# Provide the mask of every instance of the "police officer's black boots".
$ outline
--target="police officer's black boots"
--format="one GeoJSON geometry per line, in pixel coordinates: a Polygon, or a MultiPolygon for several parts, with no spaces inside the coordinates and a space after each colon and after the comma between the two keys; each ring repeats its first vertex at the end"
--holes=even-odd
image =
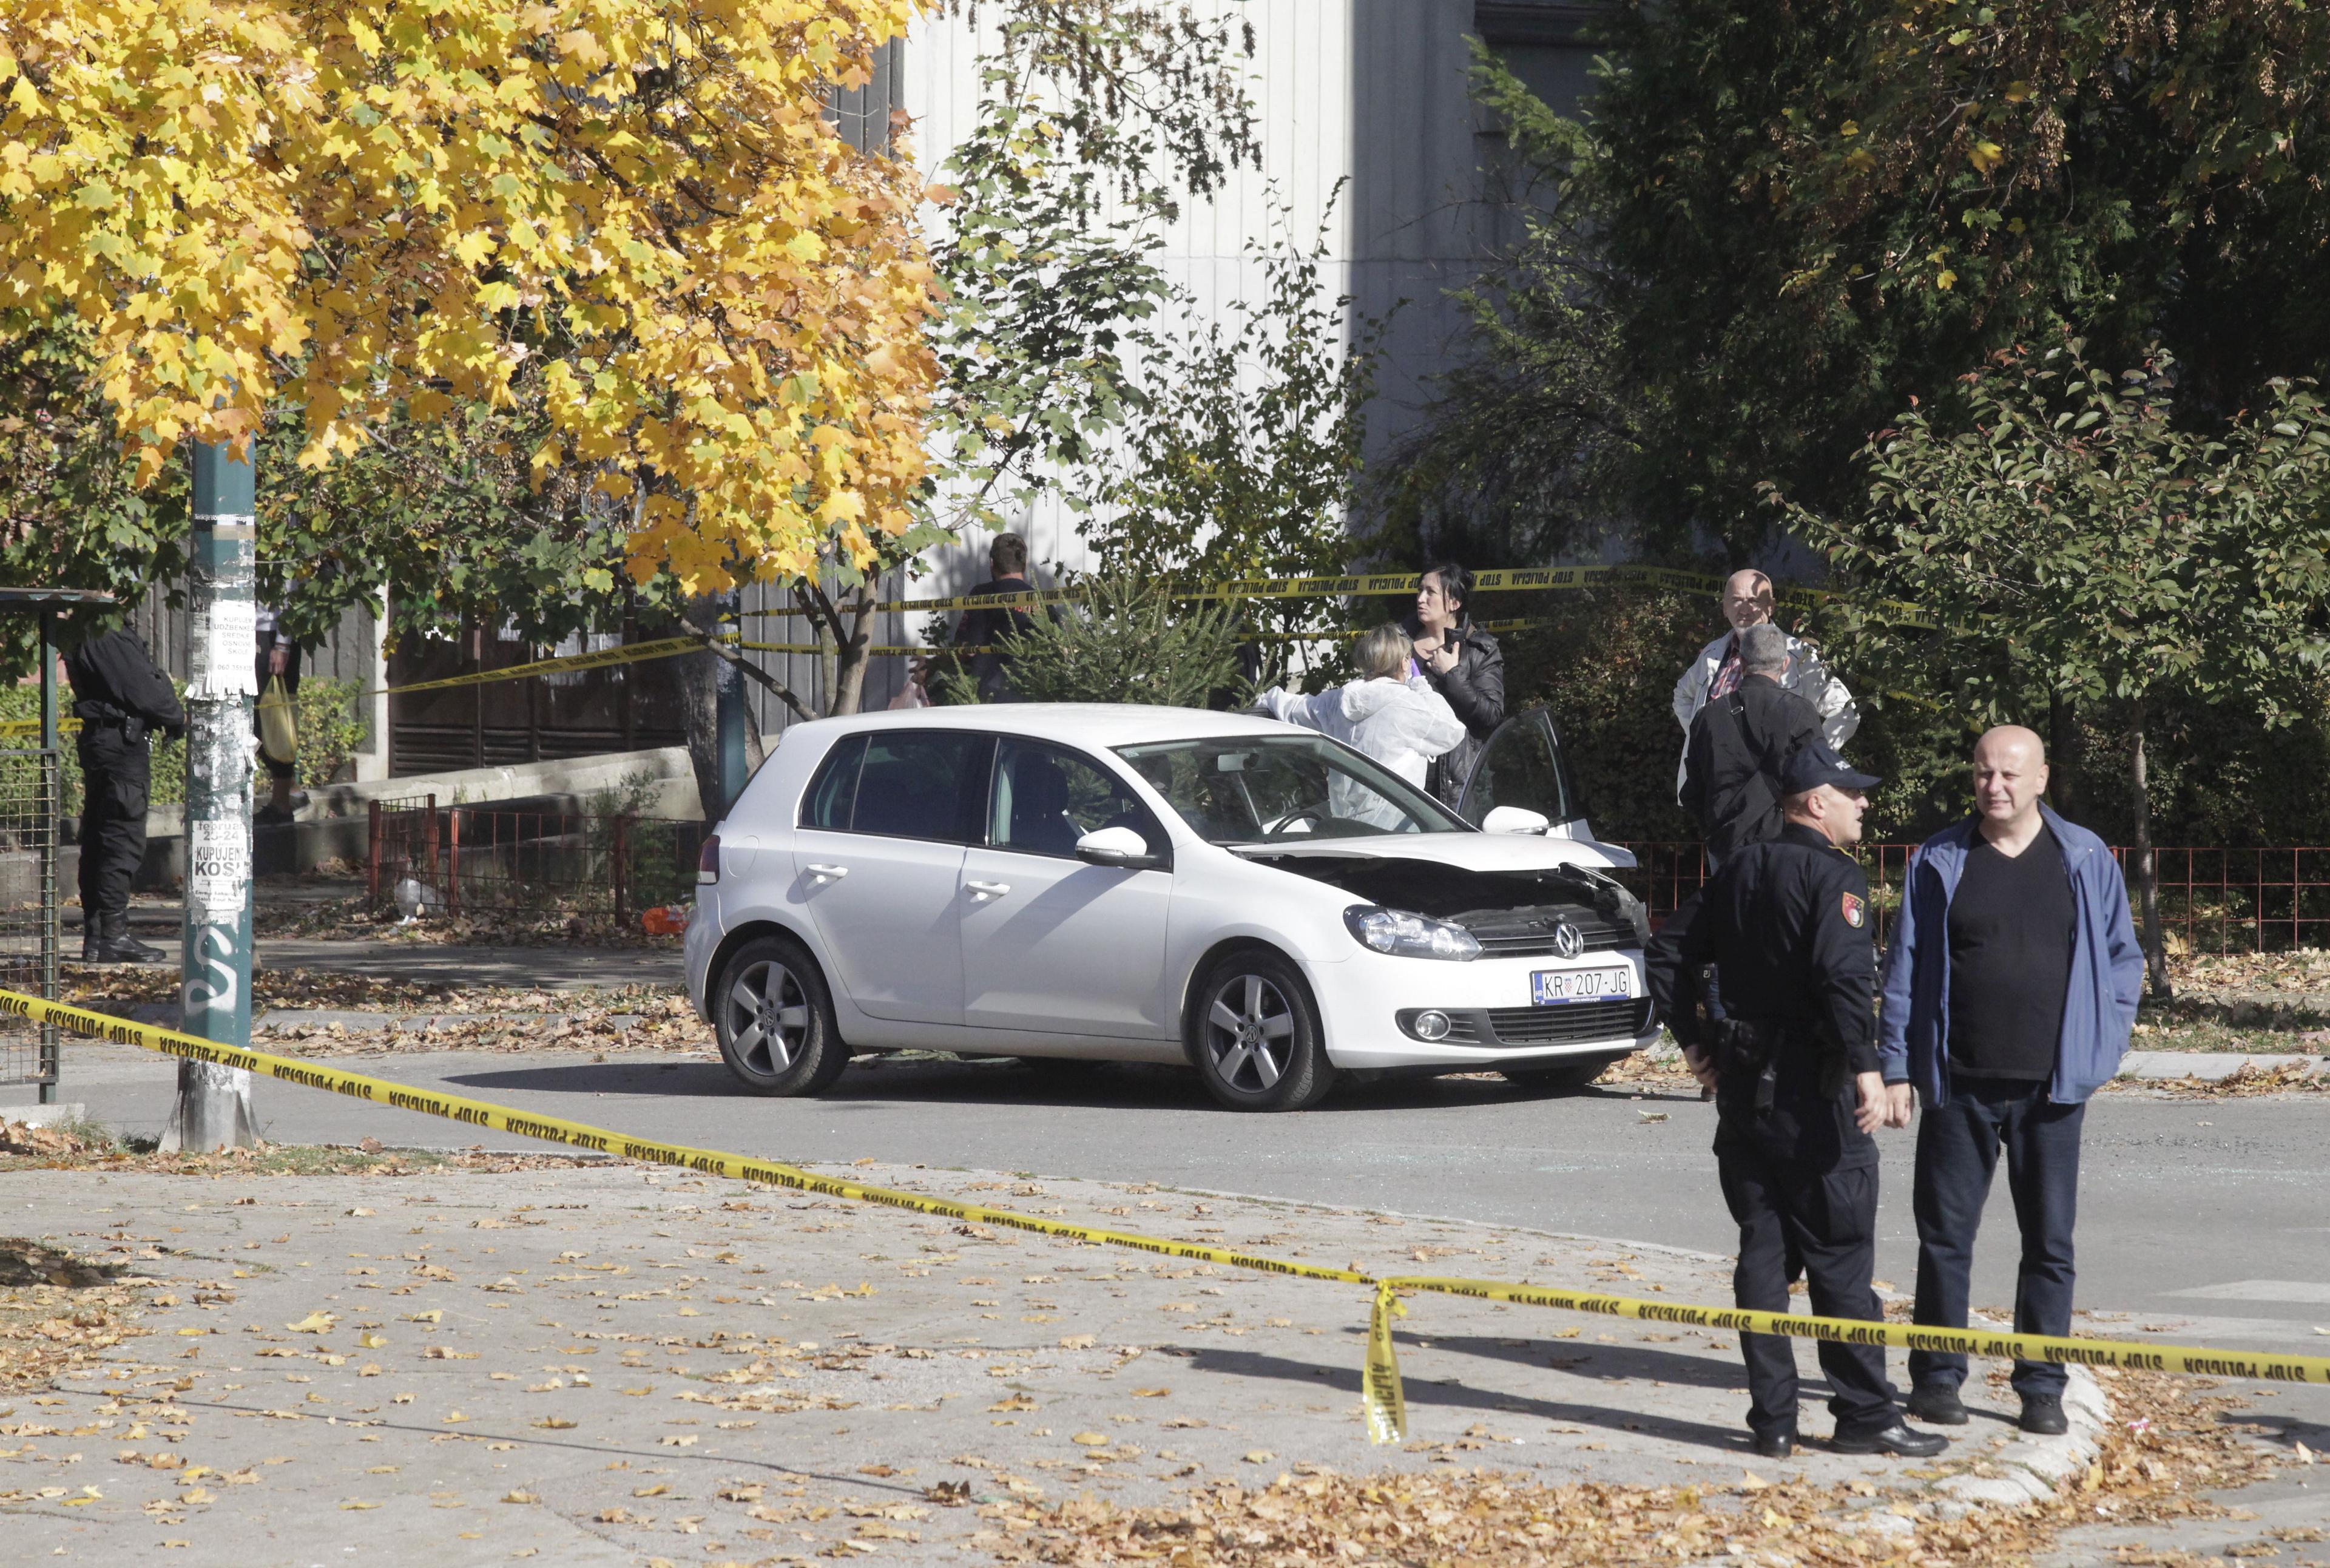
{"type": "Polygon", "coordinates": [[[105,913],[101,917],[101,936],[92,948],[85,931],[83,962],[103,964],[152,964],[163,962],[168,955],[162,950],[137,941],[128,934],[127,911],[105,913]]]}

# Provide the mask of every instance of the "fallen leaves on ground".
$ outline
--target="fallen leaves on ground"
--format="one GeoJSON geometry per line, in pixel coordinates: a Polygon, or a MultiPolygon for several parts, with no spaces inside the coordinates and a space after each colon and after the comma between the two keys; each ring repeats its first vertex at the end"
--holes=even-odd
{"type": "Polygon", "coordinates": [[[2226,1077],[2212,1079],[2193,1076],[2166,1079],[2116,1079],[2106,1088],[2121,1092],[2161,1091],[2181,1098],[2221,1099],[2275,1094],[2330,1094],[2330,1068],[2308,1060],[2287,1061],[2269,1068],[2246,1062],[2226,1077]]]}
{"type": "Polygon", "coordinates": [[[973,1540],[1005,1562],[1089,1564],[1168,1560],[1179,1568],[1274,1568],[1340,1561],[1522,1565],[1669,1562],[1729,1554],[1734,1562],[1909,1561],[1997,1568],[2031,1562],[2075,1525],[2135,1525],[2222,1513],[2200,1492],[2262,1479],[2275,1462],[2229,1414],[2245,1402],[2208,1392],[2214,1384],[2161,1374],[2123,1374],[2110,1379],[2117,1420],[2094,1466],[2049,1500],[2017,1509],[1983,1509],[1954,1522],[1860,1482],[1831,1487],[1753,1477],[1690,1487],[1543,1483],[1529,1477],[1483,1470],[1350,1477],[1305,1464],[1258,1488],[1222,1480],[1195,1489],[1181,1505],[1125,1508],[1085,1496],[1048,1508],[1024,1502],[992,1502],[980,1512],[992,1524],[973,1540]]]}
{"type": "Polygon", "coordinates": [[[361,889],[336,899],[269,902],[263,884],[254,916],[255,936],[327,940],[390,940],[418,945],[567,946],[677,950],[681,944],[679,935],[647,931],[639,910],[620,925],[605,901],[585,906],[564,898],[526,908],[463,909],[457,914],[436,909],[408,922],[391,901],[374,902],[361,889]]]}
{"type": "Polygon", "coordinates": [[[96,1363],[126,1338],[145,1333],[130,1323],[136,1299],[132,1286],[115,1282],[120,1267],[72,1255],[25,1239],[0,1239],[0,1392],[44,1386],[76,1368],[96,1363]]]}
{"type": "Polygon", "coordinates": [[[17,1153],[0,1144],[0,1172],[33,1169],[87,1169],[126,1174],[194,1175],[370,1175],[401,1177],[453,1171],[497,1173],[570,1168],[579,1160],[565,1153],[504,1154],[476,1148],[445,1154],[416,1150],[356,1149],[327,1145],[262,1145],[207,1154],[170,1153],[128,1147],[105,1137],[76,1136],[68,1145],[45,1146],[39,1153],[17,1153]]]}
{"type": "Polygon", "coordinates": [[[481,998],[477,992],[463,993],[425,1013],[426,1028],[355,1029],[340,1022],[288,1023],[254,1030],[254,1046],[280,1054],[307,1057],[453,1050],[495,1052],[561,1051],[692,1053],[712,1060],[715,1054],[709,1031],[678,988],[640,988],[573,994],[502,991],[481,998]],[[458,1005],[480,1000],[489,1003],[484,1008],[458,1005]]]}

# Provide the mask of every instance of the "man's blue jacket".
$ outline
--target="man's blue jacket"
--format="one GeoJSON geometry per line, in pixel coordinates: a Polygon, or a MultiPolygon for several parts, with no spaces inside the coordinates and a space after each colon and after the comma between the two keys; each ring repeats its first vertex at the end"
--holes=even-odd
{"type": "MultiPolygon", "coordinates": [[[[2054,1103],[2080,1103],[2116,1075],[2130,1038],[2145,971],[2122,872],[2102,840],[2041,804],[2042,816],[2060,846],[2077,910],[2070,976],[2050,1098],[2054,1103]]],[[[1911,1081],[1929,1107],[1948,1103],[1949,975],[1948,911],[1979,827],[1971,816],[1931,837],[1912,857],[1885,967],[1879,1037],[1882,1075],[1888,1082],[1911,1081]]]]}

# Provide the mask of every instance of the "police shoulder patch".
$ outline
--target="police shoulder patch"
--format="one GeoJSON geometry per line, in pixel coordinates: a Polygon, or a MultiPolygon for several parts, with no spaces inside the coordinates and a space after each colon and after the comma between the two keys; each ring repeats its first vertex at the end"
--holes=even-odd
{"type": "Polygon", "coordinates": [[[1841,911],[1846,923],[1856,929],[1864,925],[1865,903],[1861,897],[1849,893],[1841,894],[1841,911]]]}

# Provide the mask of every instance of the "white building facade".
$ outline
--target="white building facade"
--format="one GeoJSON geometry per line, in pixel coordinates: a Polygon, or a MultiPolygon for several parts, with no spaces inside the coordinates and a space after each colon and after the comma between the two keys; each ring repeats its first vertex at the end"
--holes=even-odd
{"type": "MultiPolygon", "coordinates": [[[[1380,349],[1369,442],[1377,451],[1415,423],[1430,396],[1430,378],[1463,353],[1463,319],[1446,294],[1469,281],[1511,228],[1509,210],[1497,199],[1501,140],[1469,96],[1473,39],[1480,38],[1557,110],[1572,113],[1589,87],[1592,52],[1580,34],[1601,7],[1532,0],[1197,0],[1199,13],[1250,23],[1256,47],[1245,65],[1262,149],[1260,166],[1234,169],[1212,199],[1188,203],[1155,260],[1200,318],[1226,319],[1233,301],[1258,299],[1264,286],[1262,263],[1250,251],[1280,223],[1301,243],[1326,229],[1325,291],[1351,296],[1354,318],[1390,318],[1380,349]]],[[[980,39],[964,19],[931,18],[888,51],[874,81],[837,106],[853,139],[878,139],[895,108],[911,116],[917,158],[934,178],[976,120],[980,39]]],[[[911,590],[916,598],[959,592],[986,576],[986,534],[932,552],[911,590]]],[[[1037,561],[1082,568],[1087,556],[1066,508],[1041,504],[1015,523],[1037,561]]],[[[810,655],[765,655],[766,668],[805,696],[822,700],[820,660],[810,655]]],[[[904,660],[890,657],[869,670],[867,705],[886,704],[904,680],[904,660]]],[[[787,642],[806,637],[804,621],[753,616],[747,636],[787,642]]],[[[886,614],[876,642],[907,643],[923,618],[886,614]]],[[[783,594],[765,588],[748,594],[748,612],[781,607],[783,594]]],[[[781,728],[788,715],[762,692],[763,728],[781,728]]]]}

